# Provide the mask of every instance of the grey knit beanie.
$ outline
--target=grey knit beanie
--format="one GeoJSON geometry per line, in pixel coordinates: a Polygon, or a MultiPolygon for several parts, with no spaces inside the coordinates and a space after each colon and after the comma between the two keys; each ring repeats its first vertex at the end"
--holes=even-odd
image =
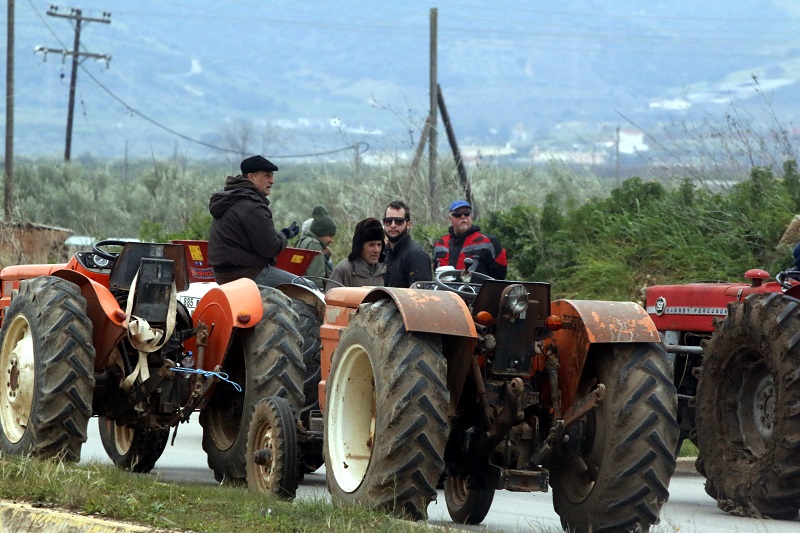
{"type": "Polygon", "coordinates": [[[312,212],[313,220],[310,227],[311,232],[318,237],[329,236],[335,236],[337,228],[333,220],[329,215],[325,207],[321,205],[317,205],[312,212]]]}

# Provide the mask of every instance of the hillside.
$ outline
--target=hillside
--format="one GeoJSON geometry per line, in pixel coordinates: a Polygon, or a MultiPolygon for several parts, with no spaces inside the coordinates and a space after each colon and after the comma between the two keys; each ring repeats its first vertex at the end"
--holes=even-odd
{"type": "MultiPolygon", "coordinates": [[[[577,0],[564,7],[537,6],[509,0],[488,4],[456,2],[375,3],[358,0],[335,2],[244,1],[224,4],[207,0],[165,3],[152,0],[114,2],[110,24],[88,23],[81,30],[82,51],[113,56],[109,66],[86,59],[78,76],[72,153],[104,157],[180,153],[196,159],[220,153],[186,139],[197,139],[216,146],[246,145],[245,150],[284,155],[326,151],[365,140],[372,149],[406,150],[413,147],[428,106],[429,8],[438,8],[438,78],[461,142],[502,145],[514,139],[530,146],[551,144],[561,124],[579,124],[572,141],[599,129],[592,141],[602,140],[614,126],[632,122],[645,130],[665,121],[724,116],[733,100],[738,106],[763,105],[750,77],[756,74],[772,111],[788,124],[796,120],[800,55],[794,32],[800,10],[787,0],[685,0],[648,6],[632,0],[609,3],[596,0],[577,0]]],[[[48,16],[49,1],[16,2],[15,128],[17,153],[30,156],[63,153],[70,66],[58,54],[33,54],[34,47],[72,48],[73,31],[68,19],[48,16]]],[[[85,16],[101,17],[109,2],[77,1],[85,16]]],[[[7,25],[5,9],[0,24],[7,25]]]]}

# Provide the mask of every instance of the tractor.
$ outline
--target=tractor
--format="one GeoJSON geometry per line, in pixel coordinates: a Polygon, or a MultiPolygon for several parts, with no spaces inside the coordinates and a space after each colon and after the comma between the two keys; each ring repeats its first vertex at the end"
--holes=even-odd
{"type": "Polygon", "coordinates": [[[752,268],[744,274],[747,283],[700,282],[678,285],[660,285],[647,288],[645,307],[662,336],[665,348],[674,360],[674,380],[678,393],[678,419],[680,435],[675,452],[679,452],[683,441],[688,438],[699,450],[696,467],[706,479],[705,489],[723,511],[742,516],[795,519],[800,505],[800,341],[800,272],[791,269],[781,272],[771,282],[769,272],[752,268]]]}
{"type": "Polygon", "coordinates": [[[325,320],[321,328],[322,362],[320,393],[324,431],[323,447],[328,488],[335,502],[369,505],[408,519],[423,520],[441,482],[449,515],[457,523],[480,524],[489,512],[496,490],[553,492],[554,506],[565,529],[578,532],[647,530],[658,521],[676,462],[672,452],[678,439],[676,390],[670,378],[672,369],[653,322],[639,305],[631,302],[552,300],[548,283],[496,280],[473,271],[452,269],[437,272],[434,281],[417,283],[411,288],[333,288],[326,293],[325,320]]]}
{"type": "Polygon", "coordinates": [[[308,407],[303,385],[308,379],[303,350],[305,344],[319,343],[318,330],[306,343],[298,316],[309,311],[317,320],[317,296],[300,286],[260,287],[248,278],[205,287],[191,310],[177,296],[190,294],[190,282],[202,279],[204,261],[201,247],[190,242],[148,243],[107,240],[96,243],[90,251],[78,251],[68,262],[59,264],[10,266],[0,270],[0,375],[0,451],[4,454],[59,458],[78,462],[90,418],[96,415],[104,448],[115,465],[134,472],[150,472],[165,448],[171,432],[198,410],[203,432],[202,445],[218,482],[242,483],[292,498],[302,469],[296,453],[264,446],[282,426],[252,425],[253,412],[280,414],[294,432],[299,418],[308,407]],[[253,466],[247,447],[261,450],[260,460],[253,466]]]}

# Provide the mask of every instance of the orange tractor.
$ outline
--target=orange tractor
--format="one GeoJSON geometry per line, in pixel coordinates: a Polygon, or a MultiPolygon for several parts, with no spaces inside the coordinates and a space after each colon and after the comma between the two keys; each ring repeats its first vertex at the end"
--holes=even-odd
{"type": "Polygon", "coordinates": [[[548,283],[500,281],[467,271],[438,272],[434,281],[408,289],[380,288],[336,288],[327,292],[325,319],[322,329],[322,379],[319,390],[324,420],[324,453],[328,487],[334,501],[369,504],[407,518],[424,519],[442,476],[447,509],[454,522],[478,524],[487,516],[496,490],[525,491],[553,491],[554,506],[565,529],[578,532],[646,530],[658,520],[660,509],[668,498],[668,483],[676,465],[673,453],[679,433],[675,418],[677,395],[671,379],[672,369],[653,322],[641,307],[633,303],[561,300],[551,301],[548,283]]]}
{"type": "Polygon", "coordinates": [[[178,298],[203,263],[202,249],[189,243],[175,244],[101,241],[90,251],[78,252],[65,264],[13,266],[0,270],[2,289],[0,305],[0,453],[11,455],[56,456],[76,461],[87,436],[89,417],[98,415],[100,433],[107,453],[116,465],[137,472],[149,472],[163,452],[170,432],[199,409],[207,461],[219,481],[252,483],[255,487],[292,497],[302,470],[296,455],[269,448],[271,427],[251,426],[254,412],[282,415],[292,429],[306,406],[303,381],[307,379],[298,309],[321,309],[318,296],[300,286],[260,287],[248,279],[207,287],[191,312],[178,298]],[[248,447],[263,450],[256,466],[246,459],[248,447]]]}

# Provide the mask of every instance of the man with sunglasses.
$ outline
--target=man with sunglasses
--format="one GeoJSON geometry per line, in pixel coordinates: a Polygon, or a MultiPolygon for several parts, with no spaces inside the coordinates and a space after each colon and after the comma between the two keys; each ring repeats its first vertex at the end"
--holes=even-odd
{"type": "Polygon", "coordinates": [[[463,200],[456,200],[450,204],[449,209],[451,227],[448,233],[437,241],[434,247],[434,268],[452,266],[458,269],[466,269],[464,259],[469,258],[473,260],[469,270],[485,274],[497,279],[505,279],[507,271],[507,264],[506,251],[495,237],[481,233],[478,226],[473,225],[472,210],[471,204],[463,200]]]}
{"type": "Polygon", "coordinates": [[[397,200],[387,204],[383,220],[383,225],[387,240],[387,245],[385,261],[386,271],[384,278],[384,286],[408,288],[413,283],[419,281],[428,281],[432,279],[429,257],[420,244],[416,243],[410,234],[412,224],[409,207],[404,202],[397,200]]]}

